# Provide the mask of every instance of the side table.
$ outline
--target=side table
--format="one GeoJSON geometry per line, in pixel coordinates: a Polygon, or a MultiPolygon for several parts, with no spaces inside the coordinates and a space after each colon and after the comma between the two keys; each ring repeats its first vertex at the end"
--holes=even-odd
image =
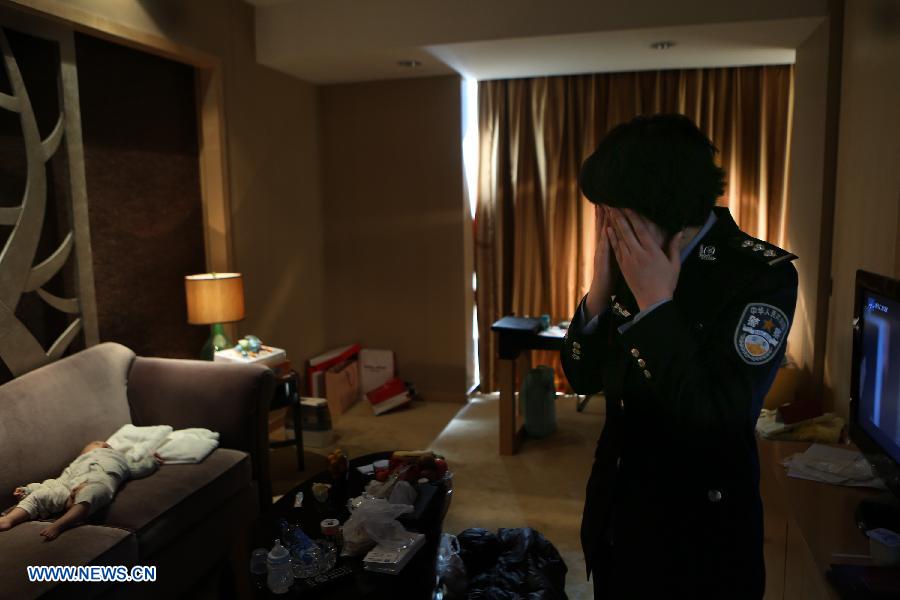
{"type": "Polygon", "coordinates": [[[498,361],[497,365],[500,396],[499,403],[499,454],[504,455],[515,455],[524,435],[522,420],[516,401],[516,392],[524,375],[531,369],[531,350],[543,350],[560,351],[564,345],[563,333],[555,329],[544,331],[540,330],[540,320],[534,318],[507,316],[493,323],[491,330],[497,334],[498,361]]]}
{"type": "Polygon", "coordinates": [[[281,376],[276,375],[276,386],[274,396],[270,405],[270,412],[288,407],[294,427],[294,438],[280,441],[270,441],[269,448],[279,448],[292,445],[296,447],[297,469],[303,471],[305,466],[303,443],[303,433],[301,420],[300,389],[299,374],[293,370],[281,376]]]}

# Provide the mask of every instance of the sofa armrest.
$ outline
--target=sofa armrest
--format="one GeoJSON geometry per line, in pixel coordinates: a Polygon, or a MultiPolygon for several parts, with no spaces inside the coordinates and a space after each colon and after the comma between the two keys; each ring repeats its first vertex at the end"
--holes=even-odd
{"type": "Polygon", "coordinates": [[[127,391],[133,424],[138,426],[169,425],[176,429],[192,427],[204,427],[219,433],[220,446],[245,451],[251,455],[253,476],[258,485],[262,510],[271,505],[271,482],[269,468],[268,414],[275,386],[273,373],[269,369],[256,365],[235,365],[193,360],[136,357],[129,373],[127,391]]]}

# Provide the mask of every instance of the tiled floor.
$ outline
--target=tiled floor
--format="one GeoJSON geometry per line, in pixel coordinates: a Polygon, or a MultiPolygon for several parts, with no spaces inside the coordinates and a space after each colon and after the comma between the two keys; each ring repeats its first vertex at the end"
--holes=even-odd
{"type": "MultiPolygon", "coordinates": [[[[557,548],[568,565],[567,591],[570,599],[592,598],[591,587],[585,580],[579,540],[579,530],[585,484],[593,457],[593,449],[603,424],[603,399],[592,399],[584,413],[575,412],[576,397],[561,396],[557,400],[558,432],[547,439],[526,441],[519,454],[505,458],[498,454],[497,426],[498,418],[497,395],[478,397],[467,405],[430,402],[417,403],[408,409],[375,417],[366,405],[359,403],[337,421],[338,444],[352,456],[391,448],[412,449],[430,448],[444,455],[454,473],[454,498],[444,526],[446,532],[457,533],[469,527],[497,528],[530,526],[542,532],[557,548]]],[[[301,473],[296,471],[292,447],[274,451],[272,464],[275,493],[281,493],[310,474],[324,468],[327,450],[307,449],[307,470],[301,473]]]]}

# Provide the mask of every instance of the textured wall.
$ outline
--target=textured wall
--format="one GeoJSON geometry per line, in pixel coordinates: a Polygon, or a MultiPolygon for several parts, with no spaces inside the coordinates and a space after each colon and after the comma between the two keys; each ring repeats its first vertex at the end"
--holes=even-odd
{"type": "Polygon", "coordinates": [[[196,107],[194,93],[194,73],[191,67],[81,34],[75,34],[85,162],[100,340],[120,342],[141,355],[196,358],[209,332],[187,324],[183,275],[205,271],[202,209],[199,176],[196,107]]]}

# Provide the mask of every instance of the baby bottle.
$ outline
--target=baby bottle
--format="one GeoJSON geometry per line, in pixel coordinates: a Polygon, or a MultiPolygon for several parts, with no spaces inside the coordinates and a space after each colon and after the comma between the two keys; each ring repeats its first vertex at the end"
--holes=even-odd
{"type": "Polygon", "coordinates": [[[293,583],[294,579],[291,567],[290,556],[287,550],[280,544],[280,539],[276,539],[275,544],[267,556],[267,562],[268,570],[267,583],[268,587],[273,593],[278,594],[286,593],[293,583]]]}

